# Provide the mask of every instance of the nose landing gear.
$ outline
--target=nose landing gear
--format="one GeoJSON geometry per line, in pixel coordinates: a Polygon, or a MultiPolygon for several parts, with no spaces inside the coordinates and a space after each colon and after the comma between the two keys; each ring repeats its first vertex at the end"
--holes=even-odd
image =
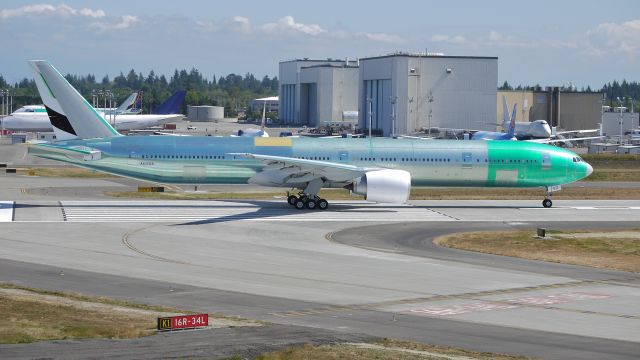
{"type": "Polygon", "coordinates": [[[551,198],[554,192],[561,190],[561,186],[560,185],[556,185],[554,186],[550,186],[546,187],[545,196],[545,198],[542,203],[543,207],[548,208],[552,207],[553,202],[552,202],[551,198]]]}

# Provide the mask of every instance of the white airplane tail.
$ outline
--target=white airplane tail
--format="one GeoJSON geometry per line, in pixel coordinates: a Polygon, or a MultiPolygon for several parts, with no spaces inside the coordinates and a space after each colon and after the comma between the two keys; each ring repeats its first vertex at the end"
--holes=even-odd
{"type": "Polygon", "coordinates": [[[117,115],[121,114],[130,109],[134,106],[134,104],[138,98],[138,92],[134,92],[118,107],[115,109],[114,113],[117,115]]]}
{"type": "Polygon", "coordinates": [[[505,129],[510,122],[508,105],[507,103],[506,96],[503,95],[502,99],[503,101],[503,126],[505,129]]]}
{"type": "Polygon", "coordinates": [[[28,61],[35,73],[36,83],[42,99],[46,107],[51,109],[54,114],[53,119],[50,114],[50,119],[54,128],[67,134],[81,139],[119,136],[120,134],[96,112],[94,108],[81,96],[51,64],[46,61],[36,60],[28,61]]]}

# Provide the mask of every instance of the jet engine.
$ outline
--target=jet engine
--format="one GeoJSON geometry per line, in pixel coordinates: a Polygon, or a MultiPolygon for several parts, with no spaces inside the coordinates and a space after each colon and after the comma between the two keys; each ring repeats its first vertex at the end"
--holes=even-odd
{"type": "Polygon", "coordinates": [[[376,170],[370,171],[350,185],[347,188],[360,195],[364,195],[367,201],[383,203],[404,203],[409,199],[411,184],[411,176],[409,172],[402,170],[385,169],[383,170],[376,170]]]}

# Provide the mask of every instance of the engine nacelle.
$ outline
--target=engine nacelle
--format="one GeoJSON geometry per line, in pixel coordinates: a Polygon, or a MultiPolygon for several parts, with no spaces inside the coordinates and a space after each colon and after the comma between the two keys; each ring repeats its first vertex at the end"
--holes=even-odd
{"type": "Polygon", "coordinates": [[[402,170],[385,169],[383,170],[368,171],[365,175],[354,182],[351,187],[353,192],[360,195],[364,195],[367,201],[383,203],[404,203],[409,199],[411,184],[411,176],[409,172],[402,170]]]}

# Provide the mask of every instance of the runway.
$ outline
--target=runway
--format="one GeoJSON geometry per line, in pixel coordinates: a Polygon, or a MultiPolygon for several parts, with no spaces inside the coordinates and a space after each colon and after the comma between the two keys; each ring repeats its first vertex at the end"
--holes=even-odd
{"type": "Polygon", "coordinates": [[[286,205],[283,199],[269,201],[179,201],[101,200],[35,201],[2,202],[2,214],[8,214],[13,204],[13,216],[1,216],[0,221],[56,221],[79,222],[151,222],[155,223],[178,222],[211,222],[245,220],[265,222],[347,222],[351,223],[366,222],[385,222],[502,221],[516,222],[524,220],[535,221],[555,221],[559,219],[566,221],[629,221],[640,218],[640,207],[637,201],[557,201],[558,205],[549,209],[541,207],[537,201],[425,201],[413,201],[406,205],[375,204],[362,201],[332,201],[330,211],[298,210],[286,205]],[[40,212],[34,216],[34,211],[40,212]]]}
{"type": "MultiPolygon", "coordinates": [[[[639,227],[640,205],[637,201],[586,201],[556,200],[552,209],[543,209],[538,201],[412,201],[409,205],[393,206],[354,201],[332,201],[328,211],[294,210],[281,199],[266,201],[231,200],[223,201],[178,201],[114,200],[103,197],[100,188],[126,189],[132,186],[119,180],[76,180],[0,178],[1,190],[0,280],[44,289],[79,292],[139,302],[251,318],[287,326],[301,326],[323,338],[329,332],[340,338],[389,337],[484,351],[513,353],[546,358],[609,359],[635,359],[640,341],[640,280],[637,274],[491,256],[441,248],[432,244],[429,239],[444,233],[482,229],[601,227],[606,228],[639,227]]],[[[39,357],[72,349],[79,354],[92,354],[91,342],[71,345],[59,340],[35,347],[0,346],[0,353],[11,350],[18,357],[39,357]]],[[[132,345],[129,341],[110,343],[114,355],[132,345]]],[[[226,347],[213,335],[206,340],[213,348],[226,347]]],[[[163,342],[153,336],[147,346],[162,348],[163,342]]],[[[233,335],[242,339],[241,328],[233,335]]]]}

